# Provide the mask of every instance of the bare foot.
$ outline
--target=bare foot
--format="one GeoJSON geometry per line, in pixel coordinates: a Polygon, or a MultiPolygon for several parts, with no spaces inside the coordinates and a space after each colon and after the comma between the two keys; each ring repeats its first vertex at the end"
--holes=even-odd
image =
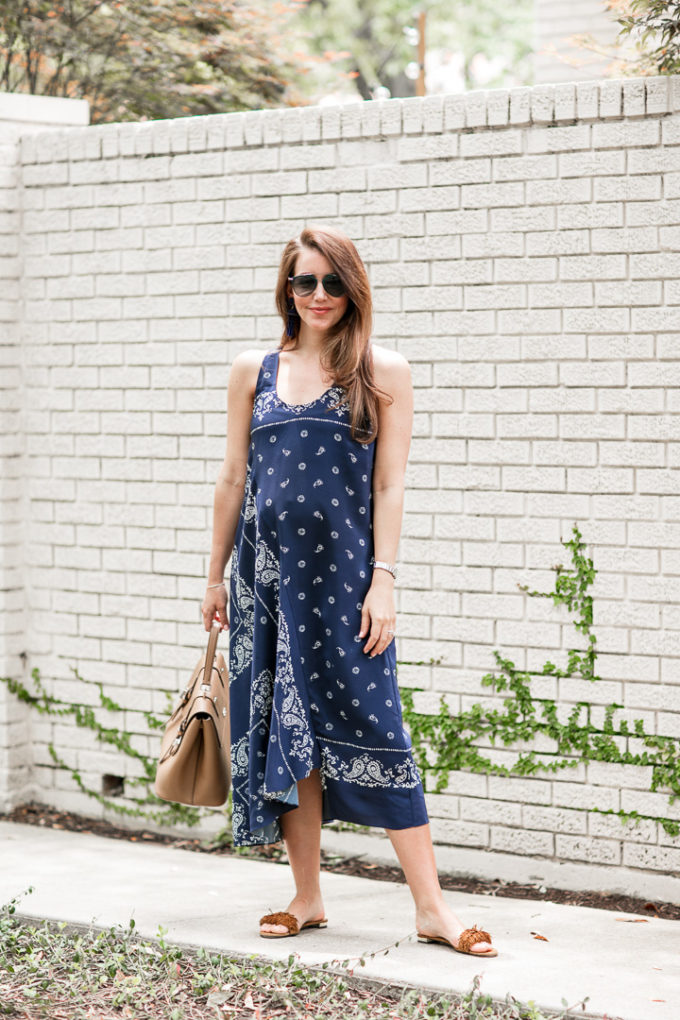
{"type": "MultiPolygon", "coordinates": [[[[286,909],[287,912],[292,914],[297,918],[300,928],[308,921],[319,921],[325,919],[323,904],[320,893],[316,899],[308,900],[296,895],[286,909]]],[[[260,926],[260,932],[276,934],[288,934],[286,925],[265,923],[260,926]]]]}
{"type": "MultiPolygon", "coordinates": [[[[416,928],[419,933],[426,936],[438,936],[446,938],[456,947],[461,933],[466,927],[449,907],[442,901],[439,907],[428,911],[416,912],[416,928]]],[[[480,956],[489,955],[494,948],[489,942],[477,942],[469,947],[470,952],[480,956]]]]}

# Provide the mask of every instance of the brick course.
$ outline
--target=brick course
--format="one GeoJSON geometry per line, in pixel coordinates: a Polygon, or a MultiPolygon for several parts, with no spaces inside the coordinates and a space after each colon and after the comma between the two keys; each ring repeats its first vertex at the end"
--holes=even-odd
{"type": "MultiPolygon", "coordinates": [[[[282,330],[272,296],[282,246],[310,219],[334,223],[351,235],[366,263],[375,298],[374,341],[402,352],[412,365],[416,414],[407,477],[397,596],[401,685],[425,687],[432,707],[444,691],[454,712],[492,697],[478,680],[495,667],[495,647],[525,669],[565,663],[568,648],[584,646],[565,612],[519,593],[517,583],[547,591],[575,519],[599,572],[593,590],[601,685],[541,678],[533,690],[542,697],[559,697],[561,719],[579,699],[590,700],[597,723],[611,699],[623,705],[616,718],[643,718],[648,731],[680,736],[680,577],[677,390],[680,181],[680,76],[557,84],[447,96],[50,130],[28,135],[10,131],[0,140],[0,298],[3,486],[0,524],[3,675],[28,679],[34,665],[57,696],[97,704],[96,689],[78,682],[71,670],[104,682],[140,747],[149,746],[138,707],[166,710],[165,691],[177,692],[203,645],[199,609],[208,561],[214,480],[224,452],[228,366],[238,350],[275,344],[282,330]]],[[[651,768],[579,762],[576,769],[511,778],[452,773],[445,794],[427,793],[437,842],[506,853],[608,864],[640,874],[678,868],[680,842],[648,820],[638,828],[588,808],[680,817],[663,791],[650,794],[651,768]]],[[[55,768],[46,748],[49,739],[96,784],[102,770],[135,775],[134,765],[93,744],[65,718],[53,726],[18,704],[0,684],[0,804],[15,804],[29,795],[88,813],[99,809],[55,768]]],[[[509,766],[517,749],[488,747],[492,760],[509,766]]],[[[547,764],[555,757],[553,741],[530,744],[547,764]]]]}

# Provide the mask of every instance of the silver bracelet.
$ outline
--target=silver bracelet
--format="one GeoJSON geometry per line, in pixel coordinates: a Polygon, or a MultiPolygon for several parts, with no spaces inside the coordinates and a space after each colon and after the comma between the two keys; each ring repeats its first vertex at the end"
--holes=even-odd
{"type": "Polygon", "coordinates": [[[390,572],[393,576],[395,580],[397,575],[396,568],[396,564],[390,564],[384,561],[379,561],[372,557],[370,558],[371,565],[375,568],[381,568],[386,570],[390,572]]]}
{"type": "Polygon", "coordinates": [[[222,581],[217,584],[209,585],[207,585],[207,588],[216,588],[225,585],[225,581],[222,581]]]}

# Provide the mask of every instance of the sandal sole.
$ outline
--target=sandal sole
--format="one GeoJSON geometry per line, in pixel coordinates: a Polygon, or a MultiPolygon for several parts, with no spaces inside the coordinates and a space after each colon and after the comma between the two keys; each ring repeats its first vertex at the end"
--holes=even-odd
{"type": "Polygon", "coordinates": [[[495,949],[483,952],[473,952],[469,950],[463,950],[456,947],[448,940],[442,937],[431,937],[418,934],[418,941],[424,943],[439,943],[444,945],[463,955],[469,955],[478,958],[492,958],[498,956],[498,951],[495,949]]]}
{"type": "Polygon", "coordinates": [[[322,921],[312,922],[306,922],[301,926],[297,932],[278,933],[264,932],[260,932],[260,937],[265,938],[273,939],[295,937],[300,934],[303,930],[313,928],[326,928],[328,923],[326,919],[322,921]]]}

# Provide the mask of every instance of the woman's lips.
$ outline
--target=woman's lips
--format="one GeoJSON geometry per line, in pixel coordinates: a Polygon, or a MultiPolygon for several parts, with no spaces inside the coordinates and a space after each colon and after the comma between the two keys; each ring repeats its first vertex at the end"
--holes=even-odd
{"type": "Polygon", "coordinates": [[[316,314],[323,314],[327,313],[330,309],[316,309],[312,308],[311,311],[316,314]]]}

